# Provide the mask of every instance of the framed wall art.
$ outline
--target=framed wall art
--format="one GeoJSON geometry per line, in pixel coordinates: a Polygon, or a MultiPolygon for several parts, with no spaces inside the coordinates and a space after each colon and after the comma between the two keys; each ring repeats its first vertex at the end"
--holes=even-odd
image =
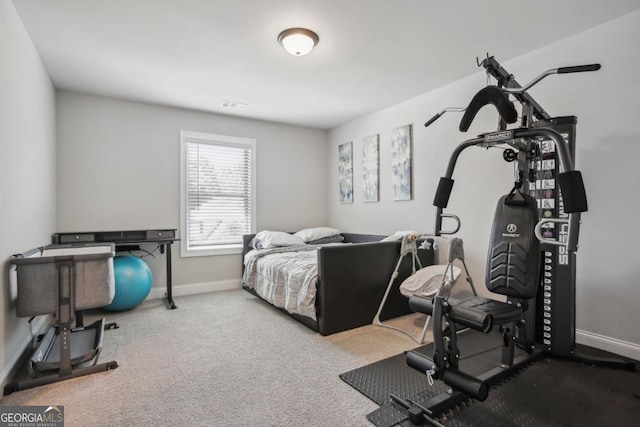
{"type": "Polygon", "coordinates": [[[349,142],[339,145],[339,160],[338,164],[339,172],[339,199],[341,203],[353,203],[353,146],[352,142],[349,142]]]}
{"type": "Polygon", "coordinates": [[[391,170],[392,192],[392,197],[394,201],[412,200],[412,126],[411,124],[392,129],[391,142],[391,170]]]}
{"type": "Polygon", "coordinates": [[[362,190],[363,202],[379,202],[379,134],[374,135],[363,138],[363,145],[362,152],[363,158],[362,162],[363,166],[363,179],[362,190]]]}

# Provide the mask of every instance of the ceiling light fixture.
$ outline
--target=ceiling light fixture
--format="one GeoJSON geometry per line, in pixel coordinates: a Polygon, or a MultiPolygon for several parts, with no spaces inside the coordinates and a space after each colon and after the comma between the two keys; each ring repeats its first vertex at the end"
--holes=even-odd
{"type": "Polygon", "coordinates": [[[302,28],[290,28],[281,32],[278,37],[278,41],[286,51],[295,56],[302,56],[307,54],[319,43],[319,38],[316,33],[310,30],[302,28]]]}

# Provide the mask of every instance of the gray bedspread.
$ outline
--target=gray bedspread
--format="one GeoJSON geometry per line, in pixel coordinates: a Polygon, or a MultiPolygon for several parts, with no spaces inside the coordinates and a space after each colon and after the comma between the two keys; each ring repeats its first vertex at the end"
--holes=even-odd
{"type": "Polygon", "coordinates": [[[288,312],[308,317],[316,320],[315,298],[318,275],[317,262],[317,250],[321,245],[307,245],[302,246],[253,250],[247,253],[244,258],[245,268],[243,276],[243,286],[253,290],[261,297],[275,306],[284,309],[288,312]]]}

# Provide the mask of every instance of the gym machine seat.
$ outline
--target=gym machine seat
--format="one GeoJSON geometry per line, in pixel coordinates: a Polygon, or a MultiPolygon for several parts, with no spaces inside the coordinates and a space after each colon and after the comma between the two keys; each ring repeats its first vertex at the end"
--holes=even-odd
{"type": "MultiPolygon", "coordinates": [[[[450,319],[459,324],[487,334],[496,326],[516,322],[522,318],[523,312],[522,307],[518,305],[506,303],[478,296],[471,297],[448,306],[450,319]]],[[[409,303],[412,310],[431,315],[433,311],[432,299],[418,295],[410,297],[409,303]]]]}
{"type": "Polygon", "coordinates": [[[489,291],[509,297],[507,302],[476,296],[455,302],[440,296],[429,299],[415,295],[409,299],[412,310],[430,315],[433,319],[433,330],[435,351],[432,360],[414,351],[407,352],[407,365],[426,374],[431,378],[442,379],[445,383],[469,396],[481,401],[487,398],[490,384],[487,378],[474,377],[458,369],[460,354],[457,345],[457,324],[485,333],[490,332],[494,326],[501,326],[504,343],[501,366],[513,367],[516,341],[526,342],[527,338],[522,331],[524,311],[530,299],[535,296],[538,285],[540,258],[540,243],[533,233],[538,220],[536,200],[529,195],[513,191],[499,200],[494,217],[487,264],[486,281],[489,291]]]}

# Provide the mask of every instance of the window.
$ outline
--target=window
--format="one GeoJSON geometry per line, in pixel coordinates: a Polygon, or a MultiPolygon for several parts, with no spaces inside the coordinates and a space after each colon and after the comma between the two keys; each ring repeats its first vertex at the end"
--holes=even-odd
{"type": "Polygon", "coordinates": [[[180,131],[181,149],[181,256],[196,256],[240,253],[242,249],[242,235],[255,232],[255,139],[228,136],[188,131],[180,131]]]}

